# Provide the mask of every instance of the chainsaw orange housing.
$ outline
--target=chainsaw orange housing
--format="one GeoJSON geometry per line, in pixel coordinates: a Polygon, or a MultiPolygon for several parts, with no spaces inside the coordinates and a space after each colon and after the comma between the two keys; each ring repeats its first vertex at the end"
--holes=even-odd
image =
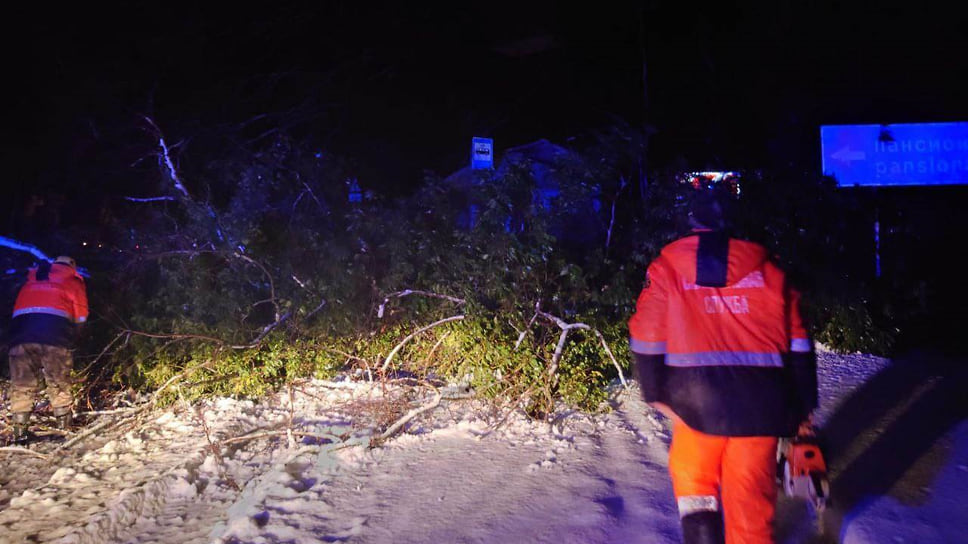
{"type": "Polygon", "coordinates": [[[821,451],[818,445],[814,441],[796,439],[791,441],[786,454],[787,462],[789,463],[791,471],[791,476],[805,476],[816,473],[826,473],[827,467],[821,451]]]}

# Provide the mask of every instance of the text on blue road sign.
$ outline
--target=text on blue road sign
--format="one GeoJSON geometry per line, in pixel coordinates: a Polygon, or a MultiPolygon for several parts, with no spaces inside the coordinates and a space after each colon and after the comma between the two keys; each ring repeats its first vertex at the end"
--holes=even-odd
{"type": "Polygon", "coordinates": [[[877,125],[826,125],[821,127],[821,144],[823,173],[836,179],[839,186],[890,186],[968,184],[968,122],[877,125]]]}

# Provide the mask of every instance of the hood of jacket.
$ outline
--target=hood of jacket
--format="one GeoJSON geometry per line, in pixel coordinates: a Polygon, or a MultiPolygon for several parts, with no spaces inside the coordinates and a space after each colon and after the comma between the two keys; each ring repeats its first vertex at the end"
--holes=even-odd
{"type": "MultiPolygon", "coordinates": [[[[736,284],[753,271],[761,267],[769,256],[767,250],[762,246],[753,242],[730,238],[728,244],[728,257],[726,283],[727,287],[736,284]]],[[[699,234],[693,234],[680,239],[666,246],[661,254],[684,280],[691,283],[696,283],[697,277],[697,257],[699,246],[699,234]]]]}

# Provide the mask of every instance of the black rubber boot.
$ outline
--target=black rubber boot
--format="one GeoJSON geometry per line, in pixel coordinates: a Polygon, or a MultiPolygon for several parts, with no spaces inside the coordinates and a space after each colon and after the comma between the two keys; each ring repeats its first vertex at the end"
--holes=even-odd
{"type": "Polygon", "coordinates": [[[690,514],[681,519],[681,523],[683,531],[683,540],[684,544],[724,544],[725,541],[722,514],[718,511],[703,511],[690,514]]]}
{"type": "Polygon", "coordinates": [[[31,414],[29,413],[16,413],[12,414],[12,424],[13,434],[11,442],[16,445],[26,445],[29,440],[29,421],[31,414]]]}
{"type": "Polygon", "coordinates": [[[63,408],[56,408],[52,411],[55,418],[56,426],[59,430],[69,431],[73,422],[73,417],[71,407],[67,407],[63,408]]]}

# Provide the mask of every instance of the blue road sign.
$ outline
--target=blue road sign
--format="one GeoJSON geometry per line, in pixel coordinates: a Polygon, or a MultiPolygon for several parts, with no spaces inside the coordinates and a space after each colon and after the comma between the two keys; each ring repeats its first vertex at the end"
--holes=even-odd
{"type": "Polygon", "coordinates": [[[821,140],[823,173],[835,178],[839,186],[896,186],[968,184],[968,122],[878,125],[830,125],[821,127],[821,140]]]}
{"type": "Polygon", "coordinates": [[[493,139],[478,137],[473,137],[472,141],[471,156],[471,169],[489,169],[493,168],[493,139]]]}

